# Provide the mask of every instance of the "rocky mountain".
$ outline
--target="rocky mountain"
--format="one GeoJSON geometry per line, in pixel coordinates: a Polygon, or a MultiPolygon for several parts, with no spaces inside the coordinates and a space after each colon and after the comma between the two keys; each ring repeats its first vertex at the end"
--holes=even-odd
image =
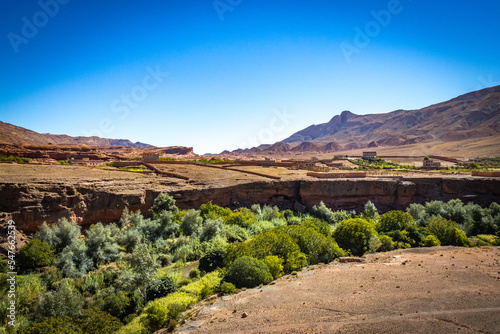
{"type": "MultiPolygon", "coordinates": [[[[320,151],[315,145],[330,145],[327,151],[343,150],[384,146],[397,146],[429,142],[452,142],[465,140],[487,138],[497,138],[500,142],[500,85],[462,95],[454,99],[417,110],[397,110],[392,112],[381,114],[357,115],[349,111],[344,111],[339,115],[334,116],[329,122],[310,126],[296,133],[282,141],[281,144],[300,144],[290,150],[304,151],[308,149],[320,151]]],[[[279,146],[275,143],[271,148],[279,146]]]]}
{"type": "Polygon", "coordinates": [[[90,137],[81,137],[83,136],[74,137],[66,135],[57,135],[46,133],[42,134],[24,128],[0,121],[0,144],[12,144],[43,145],[53,144],[56,145],[81,145],[83,144],[91,146],[126,146],[139,149],[146,148],[151,148],[155,146],[139,142],[134,143],[126,139],[117,139],[101,138],[96,136],[90,137]]]}

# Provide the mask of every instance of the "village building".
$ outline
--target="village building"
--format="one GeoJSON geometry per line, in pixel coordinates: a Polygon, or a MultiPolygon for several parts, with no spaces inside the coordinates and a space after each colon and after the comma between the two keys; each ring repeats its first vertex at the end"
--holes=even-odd
{"type": "Polygon", "coordinates": [[[68,162],[73,165],[88,166],[103,166],[104,162],[103,160],[91,160],[88,158],[85,158],[81,159],[69,159],[68,162]]]}
{"type": "Polygon", "coordinates": [[[159,155],[158,153],[148,152],[143,152],[142,156],[144,161],[158,161],[159,159],[159,155]]]}
{"type": "Polygon", "coordinates": [[[441,162],[427,159],[424,159],[423,162],[423,168],[440,168],[441,166],[441,162]]]}
{"type": "Polygon", "coordinates": [[[373,151],[365,151],[367,152],[363,152],[363,156],[362,159],[369,160],[369,159],[373,159],[377,158],[377,152],[373,151]]]}
{"type": "Polygon", "coordinates": [[[327,166],[321,163],[320,163],[308,161],[304,162],[298,162],[296,166],[298,168],[296,169],[301,169],[319,172],[325,172],[329,171],[330,168],[327,166]]]}

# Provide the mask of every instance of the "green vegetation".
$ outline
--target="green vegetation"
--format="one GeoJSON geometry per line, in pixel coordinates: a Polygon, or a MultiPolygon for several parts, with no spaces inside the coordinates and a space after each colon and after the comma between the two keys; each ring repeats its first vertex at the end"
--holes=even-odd
{"type": "Polygon", "coordinates": [[[215,158],[210,159],[200,158],[202,159],[197,159],[196,162],[201,163],[215,164],[223,162],[228,162],[228,160],[217,159],[215,158]]]}
{"type": "MultiPolygon", "coordinates": [[[[360,214],[353,211],[334,211],[321,202],[312,208],[310,213],[298,213],[273,206],[255,204],[250,208],[229,209],[209,202],[196,209],[180,210],[171,196],[160,193],[147,215],[124,208],[120,222],[104,225],[98,222],[82,233],[81,226],[64,218],[51,225],[43,224],[32,240],[22,247],[17,258],[19,267],[16,296],[17,327],[10,332],[23,333],[150,333],[161,328],[174,329],[187,308],[215,293],[230,294],[237,292],[237,288],[250,288],[265,284],[284,275],[294,275],[307,265],[327,263],[347,254],[361,256],[367,253],[401,248],[446,245],[466,246],[473,245],[498,245],[500,241],[500,205],[494,203],[485,208],[473,203],[464,204],[459,199],[446,202],[434,201],[423,204],[411,204],[406,211],[380,212],[372,202],[368,202],[360,214]]],[[[0,276],[0,332],[6,328],[8,299],[6,279],[0,276]]],[[[6,263],[2,260],[1,267],[6,270],[6,263]]]]}
{"type": "Polygon", "coordinates": [[[395,163],[390,162],[385,160],[381,158],[374,158],[372,159],[358,159],[354,161],[360,165],[357,169],[373,169],[396,170],[413,170],[418,167],[411,165],[402,165],[395,163]]]}
{"type": "Polygon", "coordinates": [[[31,160],[28,158],[15,157],[11,155],[12,156],[7,157],[2,155],[0,155],[0,164],[1,162],[8,163],[12,163],[25,164],[30,163],[31,160]]]}
{"type": "Polygon", "coordinates": [[[488,158],[478,158],[470,159],[470,162],[477,163],[475,164],[488,166],[495,167],[500,167],[500,157],[490,157],[488,158]]]}
{"type": "Polygon", "coordinates": [[[53,165],[70,165],[70,163],[63,160],[59,160],[55,162],[54,161],[53,165]]]}
{"type": "Polygon", "coordinates": [[[20,269],[23,270],[36,269],[34,268],[49,266],[55,261],[57,257],[55,254],[55,248],[45,242],[38,239],[33,239],[21,248],[18,255],[17,260],[20,269]]]}

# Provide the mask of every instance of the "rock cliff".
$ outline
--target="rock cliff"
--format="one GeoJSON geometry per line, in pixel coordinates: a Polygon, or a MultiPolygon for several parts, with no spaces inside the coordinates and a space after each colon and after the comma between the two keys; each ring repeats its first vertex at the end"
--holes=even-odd
{"type": "Polygon", "coordinates": [[[450,177],[430,178],[378,179],[295,180],[289,181],[265,181],[245,183],[227,187],[208,187],[200,189],[173,189],[165,185],[157,185],[134,183],[111,183],[100,181],[92,181],[75,183],[65,182],[42,181],[17,183],[9,182],[0,184],[0,217],[11,217],[16,222],[18,229],[28,232],[36,231],[43,222],[53,223],[62,217],[70,218],[83,225],[88,225],[98,222],[110,222],[119,220],[123,209],[127,206],[132,210],[140,210],[145,213],[151,206],[156,196],[161,192],[169,192],[176,200],[179,208],[196,208],[200,205],[209,201],[219,205],[233,207],[248,206],[254,203],[277,205],[281,208],[309,208],[321,201],[333,209],[361,210],[369,199],[382,211],[405,208],[410,203],[421,203],[431,200],[447,200],[455,198],[486,205],[494,201],[500,202],[500,178],[450,177]]]}

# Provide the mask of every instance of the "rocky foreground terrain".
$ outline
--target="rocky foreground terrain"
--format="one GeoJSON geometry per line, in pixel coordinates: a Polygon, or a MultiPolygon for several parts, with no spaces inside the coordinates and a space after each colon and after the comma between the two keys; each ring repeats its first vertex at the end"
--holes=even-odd
{"type": "Polygon", "coordinates": [[[371,333],[500,333],[500,249],[496,247],[466,248],[449,247],[432,247],[366,255],[363,263],[345,263],[335,262],[306,268],[296,275],[284,276],[271,285],[244,291],[235,295],[215,298],[187,311],[195,316],[175,331],[179,333],[371,333]]]}

